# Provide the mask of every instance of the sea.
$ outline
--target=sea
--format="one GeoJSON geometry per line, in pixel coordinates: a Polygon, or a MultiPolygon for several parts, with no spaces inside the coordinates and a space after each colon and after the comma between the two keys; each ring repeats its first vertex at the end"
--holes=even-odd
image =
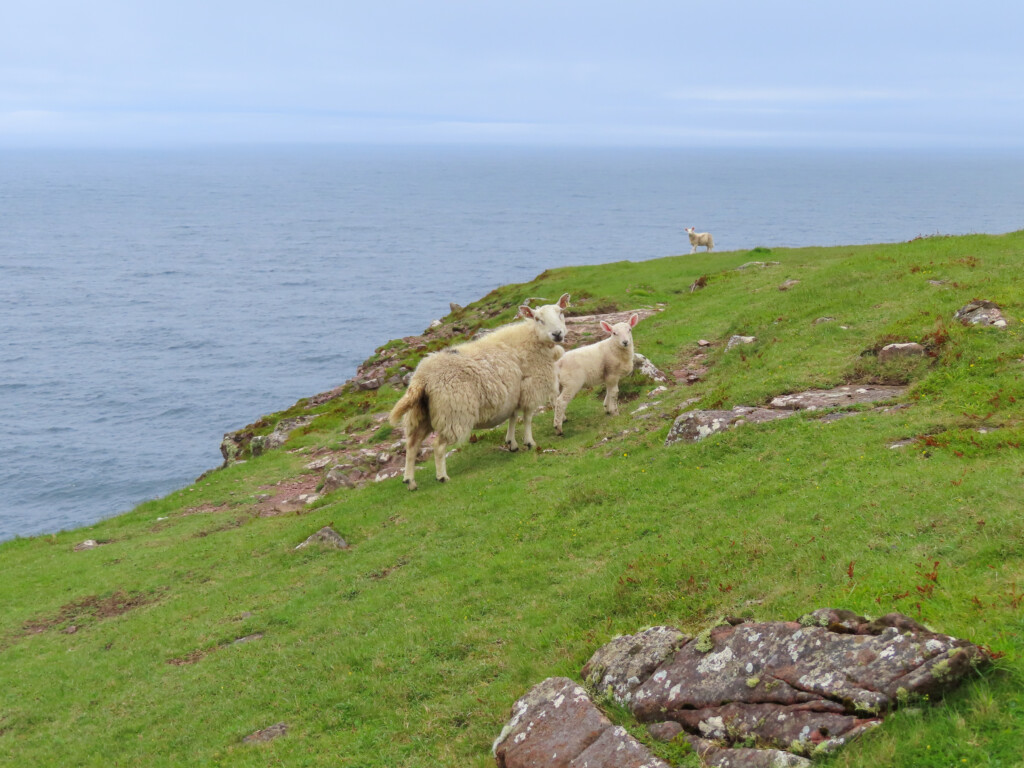
{"type": "Polygon", "coordinates": [[[180,488],[221,463],[219,444],[226,433],[346,381],[373,351],[388,340],[422,332],[432,321],[504,284],[528,281],[547,268],[689,254],[685,226],[713,233],[717,251],[903,241],[936,234],[1001,233],[1024,228],[1024,152],[515,147],[249,146],[140,150],[0,150],[0,541],[84,527],[180,488]]]}

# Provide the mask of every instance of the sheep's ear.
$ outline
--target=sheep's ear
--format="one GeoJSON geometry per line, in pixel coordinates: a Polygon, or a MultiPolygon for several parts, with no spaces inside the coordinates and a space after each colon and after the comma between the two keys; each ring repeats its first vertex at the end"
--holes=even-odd
{"type": "Polygon", "coordinates": [[[519,307],[519,312],[523,317],[531,319],[534,318],[534,312],[529,306],[524,304],[519,307]]]}
{"type": "Polygon", "coordinates": [[[566,293],[561,296],[559,301],[558,306],[563,309],[567,308],[569,306],[570,294],[566,293]]]}
{"type": "Polygon", "coordinates": [[[607,333],[612,334],[613,330],[612,326],[606,321],[600,321],[601,328],[607,333]]]}
{"type": "Polygon", "coordinates": [[[639,314],[633,314],[629,319],[629,324],[631,328],[635,326],[639,321],[639,314]]]}

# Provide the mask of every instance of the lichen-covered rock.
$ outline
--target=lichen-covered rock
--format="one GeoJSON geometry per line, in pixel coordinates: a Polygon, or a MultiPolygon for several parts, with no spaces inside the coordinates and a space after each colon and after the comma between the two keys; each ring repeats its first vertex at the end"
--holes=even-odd
{"type": "Polygon", "coordinates": [[[684,412],[678,416],[670,429],[665,441],[666,446],[682,441],[697,442],[717,432],[746,423],[762,423],[788,417],[799,411],[813,411],[889,400],[903,395],[907,388],[903,386],[865,385],[845,385],[829,390],[813,390],[778,396],[772,399],[767,407],[737,406],[730,410],[699,410],[684,412]]]}
{"type": "Polygon", "coordinates": [[[701,759],[704,764],[710,768],[809,768],[812,764],[810,760],[785,751],[770,748],[760,749],[742,747],[736,748],[724,747],[719,743],[684,733],[680,738],[686,740],[701,759]]]}
{"type": "Polygon", "coordinates": [[[299,550],[315,544],[336,549],[348,549],[351,547],[342,536],[329,526],[324,526],[294,548],[299,550]]]}
{"type": "Polygon", "coordinates": [[[770,401],[769,407],[773,409],[790,410],[816,410],[877,402],[896,398],[904,394],[907,390],[906,386],[866,384],[862,385],[844,385],[828,390],[809,390],[802,392],[777,396],[770,401]]]}
{"type": "Polygon", "coordinates": [[[631,700],[633,692],[663,663],[692,638],[674,628],[660,626],[647,629],[634,635],[618,636],[594,653],[582,670],[584,681],[594,689],[602,693],[610,690],[619,701],[627,702],[631,700]]]}
{"type": "Polygon", "coordinates": [[[755,408],[747,406],[738,406],[730,410],[700,410],[684,412],[677,417],[669,431],[665,441],[666,446],[682,441],[697,442],[713,434],[744,423],[761,423],[787,417],[792,414],[765,408],[755,408]]]}
{"type": "Polygon", "coordinates": [[[552,677],[537,685],[515,703],[511,718],[494,744],[492,750],[499,768],[629,768],[670,768],[667,764],[654,756],[624,729],[614,725],[597,707],[583,688],[568,678],[552,677]]]}
{"type": "Polygon", "coordinates": [[[726,349],[730,350],[737,346],[752,344],[757,341],[755,336],[734,335],[727,341],[726,349]]]}
{"type": "Polygon", "coordinates": [[[634,372],[660,383],[670,382],[670,378],[653,364],[650,360],[640,353],[634,353],[634,372]]]}
{"type": "Polygon", "coordinates": [[[965,325],[980,325],[1004,328],[1008,325],[1001,312],[1000,307],[991,301],[981,300],[975,300],[961,308],[954,313],[954,319],[965,325]]]}
{"type": "MultiPolygon", "coordinates": [[[[286,443],[291,433],[295,430],[308,425],[317,417],[314,416],[303,416],[299,417],[281,419],[270,434],[262,436],[255,436],[251,438],[249,445],[250,452],[254,456],[258,456],[266,452],[280,447],[286,443]]],[[[222,442],[222,454],[224,444],[222,442]]]]}
{"type": "MultiPolygon", "coordinates": [[[[979,646],[929,630],[902,614],[891,614],[873,621],[848,611],[825,609],[803,616],[799,622],[752,622],[714,627],[705,646],[695,641],[683,646],[624,701],[641,722],[675,721],[693,736],[735,744],[753,738],[759,743],[808,754],[832,751],[881,721],[884,715],[912,697],[941,695],[990,658],[979,646]]],[[[604,673],[614,675],[614,667],[604,673]]]]}
{"type": "MultiPolygon", "coordinates": [[[[772,768],[776,766],[810,766],[809,757],[830,753],[881,722],[888,712],[918,697],[937,697],[991,660],[989,654],[979,646],[933,631],[897,612],[873,620],[842,609],[820,609],[791,622],[761,622],[728,619],[691,639],[670,627],[657,627],[614,639],[595,653],[582,670],[587,682],[603,694],[607,692],[647,725],[651,737],[661,741],[686,741],[708,766],[723,768],[772,768]]],[[[581,686],[566,678],[548,678],[516,703],[512,719],[495,743],[494,752],[500,768],[523,768],[527,766],[612,767],[665,765],[626,732],[606,719],[581,686]]]]}

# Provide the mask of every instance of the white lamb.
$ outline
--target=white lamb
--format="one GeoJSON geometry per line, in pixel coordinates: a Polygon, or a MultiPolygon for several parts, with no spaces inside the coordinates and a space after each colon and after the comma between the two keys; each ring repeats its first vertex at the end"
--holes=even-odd
{"type": "Polygon", "coordinates": [[[446,448],[468,438],[473,429],[494,427],[508,419],[505,444],[514,452],[519,448],[514,435],[519,414],[524,418],[524,444],[529,450],[536,446],[531,432],[534,412],[551,402],[557,393],[556,362],[565,352],[559,344],[566,335],[564,311],[569,302],[569,294],[563,294],[558,303],[533,309],[525,305],[519,308],[524,320],[498,329],[476,340],[428,355],[417,366],[406,392],[392,409],[388,420],[394,425],[403,424],[406,436],[406,458],[403,480],[415,491],[415,464],[421,443],[433,431],[438,434],[433,448],[437,480],[444,482],[449,480],[446,470],[446,448]]]}
{"type": "Polygon", "coordinates": [[[633,371],[634,362],[634,349],[632,330],[639,320],[639,314],[632,314],[627,322],[611,324],[601,320],[601,328],[610,335],[602,341],[566,352],[556,365],[560,392],[555,401],[554,410],[554,426],[556,434],[563,435],[562,424],[565,419],[567,405],[584,386],[596,386],[602,383],[607,387],[603,405],[607,414],[614,415],[618,412],[617,398],[619,380],[633,371]]]}
{"type": "Polygon", "coordinates": [[[702,233],[696,233],[693,226],[686,228],[692,249],[691,254],[696,252],[698,246],[706,246],[707,252],[713,251],[714,241],[712,235],[706,232],[702,233]]]}

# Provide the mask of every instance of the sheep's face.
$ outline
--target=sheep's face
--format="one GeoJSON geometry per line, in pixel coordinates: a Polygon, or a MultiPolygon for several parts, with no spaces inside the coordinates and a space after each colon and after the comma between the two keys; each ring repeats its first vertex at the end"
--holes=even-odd
{"type": "Polygon", "coordinates": [[[632,330],[639,320],[638,314],[633,314],[628,321],[617,323],[613,325],[602,320],[601,326],[604,331],[609,334],[615,345],[624,349],[631,349],[633,345],[632,330]]]}
{"type": "Polygon", "coordinates": [[[564,294],[557,304],[546,305],[533,309],[525,305],[520,307],[521,314],[529,320],[533,321],[533,327],[539,339],[553,343],[560,343],[566,338],[566,328],[564,314],[564,310],[569,304],[569,294],[564,294]]]}

